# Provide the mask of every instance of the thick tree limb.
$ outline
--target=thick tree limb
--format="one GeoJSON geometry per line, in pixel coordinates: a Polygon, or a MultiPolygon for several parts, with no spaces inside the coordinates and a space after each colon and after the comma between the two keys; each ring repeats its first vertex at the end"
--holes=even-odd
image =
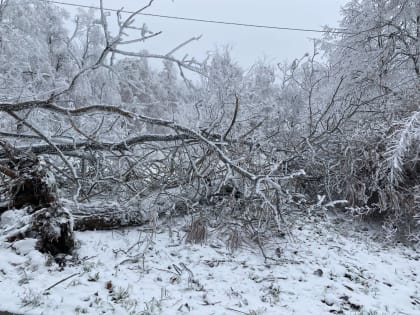
{"type": "Polygon", "coordinates": [[[0,165],[0,173],[2,173],[7,176],[13,179],[18,177],[17,173],[12,170],[10,170],[10,169],[0,165]]]}
{"type": "MultiPolygon", "coordinates": [[[[142,135],[131,138],[121,142],[116,143],[106,142],[94,142],[86,141],[64,144],[55,144],[55,147],[59,149],[62,152],[70,152],[75,151],[82,148],[94,150],[113,150],[117,151],[122,150],[126,150],[135,145],[144,143],[149,142],[169,142],[181,140],[193,139],[189,136],[184,134],[174,135],[163,135],[151,134],[149,135],[142,135]]],[[[48,144],[46,145],[34,145],[22,147],[23,146],[16,148],[22,151],[30,151],[35,154],[56,154],[57,150],[53,147],[48,144]]],[[[6,157],[6,152],[0,152],[0,158],[6,157]]]]}
{"type": "MultiPolygon", "coordinates": [[[[70,153],[82,148],[94,150],[112,150],[117,151],[126,150],[133,146],[149,142],[172,142],[184,140],[196,140],[196,138],[186,134],[161,135],[159,134],[149,134],[147,135],[139,135],[117,143],[107,142],[98,142],[85,141],[63,144],[55,144],[56,149],[57,148],[66,155],[75,155],[70,153]]],[[[35,154],[57,154],[57,150],[48,144],[44,145],[39,143],[38,145],[22,146],[16,148],[22,151],[29,151],[35,154]]],[[[206,135],[207,138],[214,140],[219,140],[221,136],[213,134],[214,135],[206,135]]],[[[226,143],[235,143],[239,142],[251,146],[252,143],[234,140],[230,140],[226,143]]],[[[5,151],[0,151],[0,158],[5,158],[7,155],[5,151]]],[[[12,137],[19,137],[19,134],[11,134],[7,133],[7,136],[12,137]]],[[[27,137],[41,139],[39,136],[24,135],[27,137]]]]}

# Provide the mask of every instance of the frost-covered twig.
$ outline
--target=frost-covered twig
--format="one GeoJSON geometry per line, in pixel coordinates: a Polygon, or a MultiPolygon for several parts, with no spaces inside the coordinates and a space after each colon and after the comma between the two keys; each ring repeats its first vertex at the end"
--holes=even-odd
{"type": "Polygon", "coordinates": [[[396,132],[397,136],[390,148],[388,152],[389,157],[390,173],[390,179],[392,183],[396,184],[402,181],[404,176],[403,172],[405,160],[407,154],[411,149],[417,145],[417,155],[418,153],[418,147],[420,143],[420,112],[416,111],[406,121],[401,129],[396,132]]]}

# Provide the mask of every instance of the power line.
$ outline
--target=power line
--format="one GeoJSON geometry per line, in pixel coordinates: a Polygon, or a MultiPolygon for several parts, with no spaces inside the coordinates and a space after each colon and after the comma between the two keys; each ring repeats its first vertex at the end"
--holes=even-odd
{"type": "MultiPolygon", "coordinates": [[[[347,34],[354,34],[345,30],[325,30],[305,28],[301,28],[285,27],[253,24],[233,22],[214,20],[193,18],[185,17],[164,15],[149,13],[141,13],[143,12],[137,14],[140,15],[168,19],[188,21],[206,23],[229,25],[244,27],[258,28],[262,29],[283,30],[289,31],[308,32],[320,33],[347,34]]],[[[69,6],[100,10],[101,8],[96,6],[92,6],[58,1],[46,0],[46,2],[51,3],[69,6]]],[[[106,11],[118,12],[131,14],[135,12],[132,11],[114,9],[108,8],[102,8],[106,11]]]]}

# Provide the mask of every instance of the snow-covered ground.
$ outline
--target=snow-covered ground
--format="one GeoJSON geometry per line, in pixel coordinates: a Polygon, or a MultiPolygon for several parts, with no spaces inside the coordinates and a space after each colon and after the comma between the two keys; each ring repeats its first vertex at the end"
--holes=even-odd
{"type": "Polygon", "coordinates": [[[0,241],[0,310],[23,314],[201,314],[277,314],[420,314],[420,255],[418,250],[400,246],[386,246],[373,241],[376,231],[365,225],[352,225],[340,219],[331,219],[328,224],[321,218],[314,217],[295,222],[292,229],[293,240],[287,237],[266,246],[265,254],[271,258],[265,261],[258,246],[245,245],[233,253],[226,248],[224,240],[219,239],[216,232],[211,233],[206,244],[202,245],[185,244],[185,232],[181,231],[184,221],[180,220],[170,229],[163,226],[154,231],[143,227],[117,231],[79,232],[76,237],[80,241],[79,262],[68,261],[61,267],[33,249],[34,240],[23,240],[12,244],[0,241]]]}

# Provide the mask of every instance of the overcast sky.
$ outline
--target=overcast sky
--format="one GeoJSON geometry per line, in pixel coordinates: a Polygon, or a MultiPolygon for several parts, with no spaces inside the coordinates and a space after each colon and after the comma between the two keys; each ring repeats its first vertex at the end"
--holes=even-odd
{"type": "MultiPolygon", "coordinates": [[[[152,31],[163,31],[162,35],[143,44],[139,44],[135,49],[147,49],[151,52],[166,53],[182,42],[193,36],[203,35],[200,41],[193,42],[179,52],[179,55],[188,54],[202,60],[208,51],[228,45],[232,48],[232,54],[235,60],[244,67],[248,67],[260,58],[265,58],[270,62],[290,61],[301,56],[312,49],[309,38],[320,36],[315,33],[248,28],[242,27],[173,20],[140,16],[136,20],[140,26],[145,21],[152,31]]],[[[259,24],[284,27],[320,29],[325,25],[337,28],[340,17],[340,7],[348,1],[346,0],[185,0],[155,0],[153,6],[144,12],[204,19],[221,20],[251,24],[259,24]]],[[[134,10],[144,5],[148,1],[128,0],[104,0],[104,7],[118,9],[122,7],[126,10],[134,10]]],[[[68,2],[99,6],[99,0],[62,0],[68,2]]],[[[62,6],[68,10],[75,13],[74,8],[62,6]]]]}

